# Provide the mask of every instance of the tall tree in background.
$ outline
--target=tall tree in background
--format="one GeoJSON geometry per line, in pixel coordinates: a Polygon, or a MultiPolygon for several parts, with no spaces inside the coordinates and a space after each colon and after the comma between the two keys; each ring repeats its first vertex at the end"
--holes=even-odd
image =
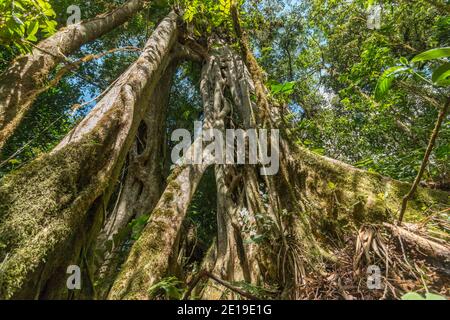
{"type": "MultiPolygon", "coordinates": [[[[417,271],[404,261],[389,233],[401,234],[407,242],[424,250],[438,265],[450,257],[448,244],[392,225],[403,196],[409,188],[409,184],[359,169],[308,150],[298,143],[297,123],[288,117],[293,110],[290,94],[304,109],[308,117],[314,117],[313,103],[304,100],[315,95],[293,84],[298,73],[305,75],[293,60],[297,49],[286,40],[302,35],[294,20],[288,20],[280,39],[282,54],[286,59],[281,72],[286,77],[275,79],[276,74],[265,74],[253,52],[249,26],[260,18],[254,11],[259,1],[178,1],[172,6],[166,5],[160,22],[149,37],[138,59],[110,85],[97,103],[54,149],[2,178],[0,182],[0,297],[4,299],[25,298],[100,298],[119,299],[192,298],[216,299],[242,296],[246,298],[318,298],[316,288],[326,288],[330,297],[353,298],[367,266],[377,263],[386,271],[386,279],[405,279],[421,285],[417,271]],[[279,145],[273,139],[269,144],[279,156],[281,170],[274,176],[264,175],[264,164],[222,165],[206,160],[202,164],[170,163],[168,129],[193,117],[202,121],[204,130],[214,130],[224,133],[227,128],[280,130],[279,145]],[[193,207],[199,204],[196,196],[211,172],[216,193],[215,217],[197,225],[199,230],[212,220],[216,226],[214,240],[199,244],[199,237],[192,235],[193,207]],[[183,101],[173,102],[173,84],[182,71],[189,73],[201,99],[202,113],[196,116],[192,106],[171,115],[171,104],[182,105],[183,101]],[[84,288],[75,294],[66,288],[66,267],[73,264],[82,266],[84,288]],[[341,281],[353,289],[349,292],[342,288],[341,281]],[[168,175],[170,164],[175,166],[168,175]]],[[[425,209],[435,205],[448,206],[448,193],[419,187],[410,203],[406,217],[413,222],[420,220],[425,209]]],[[[108,22],[102,33],[115,28],[143,6],[141,1],[130,1],[113,12],[123,18],[108,22]]],[[[359,292],[375,298],[395,297],[404,290],[399,282],[394,282],[381,293],[359,292]]],[[[330,87],[349,86],[344,76],[340,85],[330,70],[330,87]]],[[[68,54],[82,45],[75,38],[67,42],[68,54]]],[[[344,74],[346,67],[333,60],[332,67],[344,74]]],[[[32,83],[29,90],[36,93],[29,105],[39,92],[39,83],[32,83]]],[[[196,94],[187,90],[184,99],[188,101],[196,94]]],[[[41,53],[33,51],[26,59],[33,59],[41,53]]],[[[349,4],[338,2],[337,11],[349,4]]],[[[318,26],[324,34],[327,27],[324,23],[318,26]]],[[[329,63],[322,61],[321,69],[330,67],[329,63]]],[[[307,9],[318,10],[315,2],[307,9]]],[[[20,78],[13,86],[23,85],[20,78]]],[[[52,68],[59,62],[52,59],[52,68]]],[[[263,63],[272,64],[260,56],[263,63]]],[[[431,262],[423,268],[431,268],[431,262]]]]}
{"type": "Polygon", "coordinates": [[[3,72],[0,78],[0,151],[33,103],[37,96],[46,90],[46,83],[48,75],[60,62],[71,63],[65,58],[87,43],[94,40],[124,23],[143,8],[145,2],[140,0],[130,0],[121,7],[92,19],[71,25],[60,30],[50,37],[37,44],[30,53],[16,58],[9,68],[3,72]]]}

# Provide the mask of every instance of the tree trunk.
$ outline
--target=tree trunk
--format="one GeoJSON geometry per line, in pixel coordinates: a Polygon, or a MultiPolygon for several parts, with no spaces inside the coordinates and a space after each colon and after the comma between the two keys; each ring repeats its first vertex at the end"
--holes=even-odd
{"type": "MultiPolygon", "coordinates": [[[[285,298],[299,298],[299,289],[305,282],[307,272],[319,272],[313,269],[316,263],[323,264],[320,260],[329,257],[319,245],[326,235],[340,232],[341,224],[351,224],[358,227],[365,223],[378,223],[382,221],[391,221],[400,202],[402,193],[408,188],[408,184],[400,182],[354,168],[341,162],[314,154],[306,150],[287,143],[282,136],[280,144],[280,172],[274,177],[259,177],[257,169],[247,165],[245,170],[217,167],[216,172],[218,195],[218,243],[213,255],[208,257],[203,267],[227,281],[242,281],[256,285],[281,287],[281,296],[285,298]],[[249,245],[250,234],[243,229],[250,229],[263,239],[261,243],[249,245]],[[242,223],[237,211],[249,212],[250,221],[242,223]],[[231,176],[240,176],[237,191],[232,187],[234,178],[225,178],[232,172],[231,176]],[[237,201],[241,192],[245,193],[245,202],[237,201]],[[263,193],[267,198],[261,198],[263,193]]],[[[266,97],[264,86],[254,86],[252,81],[241,75],[248,74],[237,56],[224,49],[220,55],[222,71],[227,80],[228,90],[234,98],[233,110],[237,110],[241,121],[234,119],[226,127],[262,127],[265,123],[275,129],[280,122],[278,112],[266,97]],[[259,96],[257,104],[244,102],[255,90],[259,96]],[[270,122],[258,116],[265,113],[270,115],[270,122]]],[[[448,203],[447,193],[421,189],[409,214],[413,216],[420,214],[421,206],[435,203],[448,203]]],[[[237,298],[224,295],[228,288],[220,290],[215,282],[199,283],[202,299],[237,298]]],[[[255,82],[260,81],[258,72],[250,72],[255,82]]],[[[258,70],[257,65],[252,71],[258,70]]]]}
{"type": "Polygon", "coordinates": [[[125,177],[119,187],[117,199],[113,199],[114,203],[112,211],[107,217],[105,224],[97,240],[97,251],[101,253],[101,266],[98,273],[101,293],[100,297],[105,297],[113,281],[119,267],[123,262],[125,253],[128,251],[123,242],[130,236],[127,227],[132,220],[140,217],[146,213],[152,211],[157,203],[163,191],[166,177],[164,173],[166,129],[166,114],[168,106],[172,79],[177,66],[176,59],[168,68],[155,90],[150,102],[150,107],[141,124],[135,141],[128,155],[125,172],[125,177]],[[111,244],[111,248],[107,249],[109,243],[111,244]]]}
{"type": "MultiPolygon", "coordinates": [[[[242,236],[241,211],[245,209],[244,196],[244,190],[240,187],[243,181],[241,171],[232,165],[215,165],[215,173],[217,192],[217,227],[218,231],[216,245],[212,250],[214,258],[206,257],[203,266],[206,272],[210,272],[229,282],[244,281],[248,283],[252,283],[252,273],[250,269],[248,253],[250,245],[245,245],[242,236]]],[[[204,75],[205,80],[210,82],[209,87],[216,89],[208,94],[219,101],[215,104],[220,105],[220,109],[230,109],[236,108],[240,118],[245,124],[247,130],[252,122],[252,108],[248,88],[253,86],[249,81],[249,75],[240,58],[232,53],[226,46],[213,53],[215,64],[210,70],[210,74],[204,75]],[[229,101],[225,98],[226,92],[230,93],[233,100],[230,108],[229,101]]],[[[217,287],[217,281],[210,277],[196,286],[200,287],[201,297],[205,299],[224,299],[224,291],[217,287]]],[[[225,137],[225,127],[232,127],[222,116],[215,124],[225,137]]],[[[256,271],[258,266],[253,266],[252,271],[256,271]]],[[[237,298],[233,294],[231,298],[237,298]]]]}
{"type": "Polygon", "coordinates": [[[14,60],[11,66],[0,75],[0,152],[9,137],[10,137],[32,105],[37,96],[45,90],[45,83],[50,72],[60,63],[65,61],[67,56],[73,53],[83,45],[92,41],[126,22],[142,8],[145,2],[141,0],[130,0],[122,6],[110,12],[98,16],[92,19],[68,26],[50,37],[40,42],[29,54],[21,56],[14,60]]]}
{"type": "MultiPolygon", "coordinates": [[[[150,218],[142,234],[133,246],[127,259],[111,290],[109,298],[114,299],[151,299],[148,289],[158,282],[170,272],[169,268],[175,269],[176,253],[181,227],[190,203],[197,187],[204,173],[210,164],[206,160],[201,164],[187,164],[187,158],[192,156],[194,147],[199,142],[195,141],[188,150],[181,165],[176,168],[168,180],[168,184],[150,218]]],[[[207,79],[210,70],[216,66],[213,57],[204,65],[202,73],[201,90],[204,106],[205,119],[202,130],[208,130],[214,128],[221,111],[217,101],[211,97],[210,92],[214,91],[207,79]]]]}
{"type": "MultiPolygon", "coordinates": [[[[158,82],[169,87],[164,79],[170,78],[173,45],[177,36],[176,15],[172,13],[157,28],[138,61],[125,72],[110,91],[81,123],[48,155],[36,160],[20,171],[5,178],[0,187],[0,269],[0,298],[44,297],[48,298],[61,297],[58,287],[63,287],[66,266],[83,260],[88,272],[90,268],[85,256],[94,256],[92,249],[96,238],[100,247],[135,216],[149,214],[149,219],[139,238],[134,242],[124,263],[120,268],[113,265],[113,274],[120,269],[108,294],[109,299],[152,299],[149,289],[165,277],[176,273],[183,222],[191,200],[210,161],[199,164],[188,164],[189,153],[167,179],[165,189],[154,208],[155,197],[144,199],[155,186],[145,185],[157,177],[159,138],[153,137],[143,144],[141,133],[156,133],[164,118],[158,98],[158,82]],[[112,215],[106,215],[106,207],[131,145],[135,142],[125,180],[112,215]],[[106,219],[104,232],[97,238],[103,224],[103,214],[106,219]],[[155,99],[150,108],[148,99],[155,99]],[[151,120],[159,123],[155,127],[151,120]]],[[[225,289],[247,297],[254,297],[236,286],[236,281],[263,287],[276,287],[284,298],[298,298],[308,275],[321,273],[327,253],[320,247],[327,237],[338,239],[343,226],[353,229],[368,223],[391,221],[408,184],[363,171],[287,143],[284,130],[277,151],[280,156],[280,172],[273,176],[263,176],[260,170],[263,164],[216,165],[218,235],[202,266],[201,274],[210,275],[208,279],[194,281],[195,291],[203,298],[223,298],[225,289]],[[209,278],[223,286],[224,290],[213,288],[209,278]]],[[[210,50],[203,67],[200,86],[204,107],[203,130],[233,128],[282,129],[279,109],[267,94],[259,67],[242,37],[242,58],[225,45],[210,50]],[[250,98],[256,94],[256,102],[250,98]]],[[[448,203],[448,193],[418,188],[407,214],[413,216],[420,214],[422,206],[437,203],[448,203]]],[[[92,278],[87,275],[87,281],[93,283],[92,278]]]]}
{"type": "MultiPolygon", "coordinates": [[[[320,257],[321,248],[318,243],[325,231],[324,226],[329,221],[346,221],[357,226],[364,223],[384,221],[392,219],[391,213],[398,205],[403,191],[408,185],[354,168],[341,162],[316,155],[304,149],[291,146],[282,138],[279,149],[281,170],[277,175],[270,177],[259,176],[260,165],[253,166],[217,165],[215,169],[218,197],[217,219],[218,231],[216,247],[211,249],[202,268],[207,272],[211,272],[227,283],[241,281],[254,285],[281,287],[283,298],[299,298],[299,287],[306,282],[306,271],[318,272],[310,269],[320,257]],[[253,236],[262,236],[261,243],[252,242],[253,236]]],[[[177,168],[141,236],[132,247],[131,252],[109,295],[113,299],[151,299],[149,289],[164,278],[173,274],[181,228],[187,209],[206,166],[187,165],[177,168]]],[[[272,106],[260,79],[255,80],[255,74],[248,71],[241,58],[226,47],[212,50],[202,73],[201,89],[207,122],[212,119],[214,129],[235,128],[276,128],[280,120],[278,110],[272,106]],[[256,92],[260,103],[251,102],[250,96],[256,92]]],[[[207,278],[199,281],[194,291],[205,299],[224,298],[225,287],[221,290],[207,278]]],[[[422,189],[416,207],[421,203],[447,202],[447,194],[422,189]]],[[[237,298],[232,295],[227,298],[237,298]]]]}
{"type": "Polygon", "coordinates": [[[52,152],[37,159],[19,171],[6,177],[1,181],[0,192],[0,258],[2,262],[0,277],[0,297],[4,299],[40,296],[35,290],[43,290],[47,281],[54,275],[54,271],[73,263],[74,249],[85,246],[83,242],[93,237],[82,232],[86,230],[95,230],[101,227],[92,226],[92,221],[101,221],[97,215],[103,213],[102,195],[114,186],[127,153],[134,140],[138,127],[148,108],[148,101],[171,60],[171,51],[177,39],[177,15],[172,12],[160,24],[150,38],[138,60],[122,75],[111,89],[89,114],[52,152]],[[36,283],[43,284],[36,289],[36,283]]]}

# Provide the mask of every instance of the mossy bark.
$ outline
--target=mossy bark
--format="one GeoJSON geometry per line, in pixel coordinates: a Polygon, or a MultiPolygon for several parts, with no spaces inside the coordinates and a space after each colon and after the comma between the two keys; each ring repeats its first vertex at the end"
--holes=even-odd
{"type": "MultiPolygon", "coordinates": [[[[228,281],[243,281],[253,285],[272,286],[280,288],[282,298],[298,298],[297,288],[305,281],[307,272],[321,272],[314,265],[324,265],[321,261],[328,253],[320,247],[326,245],[329,238],[368,223],[378,224],[384,221],[393,221],[400,206],[402,197],[410,185],[358,169],[344,163],[317,155],[305,149],[288,144],[283,134],[280,145],[280,172],[272,177],[259,177],[257,169],[247,165],[245,170],[234,167],[234,177],[241,175],[236,189],[245,194],[245,202],[240,201],[236,190],[230,191],[233,179],[225,178],[233,168],[216,168],[218,195],[218,242],[204,267],[228,281]],[[242,231],[253,227],[262,240],[259,244],[248,244],[249,234],[242,231]],[[253,220],[242,223],[236,212],[244,209],[253,220]],[[271,220],[271,227],[264,226],[271,220]]],[[[234,103],[233,109],[238,111],[239,119],[233,119],[231,127],[268,126],[272,128],[281,127],[278,111],[268,110],[270,122],[254,114],[263,114],[265,108],[277,108],[270,105],[263,89],[259,91],[260,98],[254,103],[244,104],[245,98],[259,88],[253,84],[261,81],[259,73],[253,67],[252,81],[243,75],[248,74],[237,55],[224,47],[217,59],[221,59],[221,67],[234,103]]],[[[425,189],[420,189],[407,214],[410,221],[418,218],[425,207],[435,203],[448,204],[448,193],[425,189]]],[[[204,299],[234,298],[229,291],[208,280],[199,282],[195,291],[204,299]]],[[[220,83],[222,78],[210,77],[220,83]]]]}
{"type": "Polygon", "coordinates": [[[128,155],[124,171],[124,177],[120,183],[116,198],[111,199],[112,203],[104,225],[97,239],[96,247],[100,257],[100,267],[97,273],[98,288],[100,297],[106,296],[113,282],[119,267],[124,261],[128,252],[129,243],[124,246],[124,241],[130,238],[130,232],[129,223],[134,219],[139,218],[154,209],[165,187],[165,161],[166,119],[172,80],[179,60],[174,60],[170,65],[162,77],[149,102],[150,106],[139,127],[135,141],[128,155]]]}
{"type": "MultiPolygon", "coordinates": [[[[292,147],[292,152],[287,159],[290,166],[291,182],[295,188],[299,203],[309,212],[321,212],[325,216],[338,220],[342,217],[358,224],[365,222],[393,221],[398,213],[403,195],[408,192],[410,184],[402,182],[373,173],[358,169],[339,161],[318,155],[300,147],[292,147]]],[[[446,204],[449,200],[449,194],[443,191],[419,188],[406,213],[406,220],[413,221],[420,219],[423,208],[436,203],[446,204]]]]}
{"type": "MultiPolygon", "coordinates": [[[[143,54],[80,125],[69,134],[53,152],[38,159],[22,170],[5,178],[0,187],[0,262],[0,298],[58,297],[62,295],[64,278],[61,274],[66,266],[82,259],[102,226],[104,206],[116,181],[143,118],[148,110],[148,103],[162,74],[166,72],[177,31],[175,14],[170,14],[155,31],[143,54]]],[[[306,273],[320,272],[318,261],[327,253],[320,246],[341,232],[369,223],[377,223],[393,220],[409,185],[352,167],[341,162],[318,155],[288,143],[283,133],[279,147],[281,172],[271,178],[259,175],[261,165],[216,166],[216,177],[218,196],[218,239],[207,255],[203,268],[224,280],[245,282],[260,286],[276,286],[283,298],[297,298],[297,288],[304,283],[306,273]],[[255,235],[260,236],[261,242],[255,241],[255,235]]],[[[166,276],[176,273],[180,235],[187,210],[197,187],[210,162],[200,165],[184,164],[177,167],[166,181],[167,185],[154,209],[149,206],[144,208],[150,217],[139,239],[135,242],[108,295],[109,299],[152,299],[149,289],[166,276]]],[[[278,110],[267,96],[262,77],[255,60],[244,41],[243,59],[227,47],[212,50],[204,65],[201,84],[205,119],[203,128],[282,128],[278,110]],[[256,93],[256,103],[249,99],[256,93]]],[[[448,203],[448,193],[419,188],[407,211],[406,220],[414,220],[421,215],[422,207],[435,203],[448,203]]],[[[212,290],[210,284],[203,281],[194,291],[204,298],[223,298],[221,290],[212,290]]],[[[125,222],[133,215],[141,214],[124,208],[125,222]]]]}
{"type": "MultiPolygon", "coordinates": [[[[206,162],[199,164],[189,164],[188,157],[192,156],[193,148],[199,142],[194,142],[182,161],[172,173],[167,182],[167,186],[155,208],[151,213],[150,218],[140,237],[134,244],[129,255],[112,287],[108,299],[151,299],[149,289],[166,275],[175,272],[178,246],[180,237],[180,232],[188,207],[204,173],[210,164],[206,162]]],[[[201,85],[203,96],[205,120],[203,126],[204,130],[213,128],[218,115],[214,107],[214,102],[210,100],[208,82],[203,79],[201,85]]],[[[213,61],[207,61],[202,73],[208,75],[208,71],[212,68],[213,61]]]]}
{"type": "Polygon", "coordinates": [[[107,190],[109,186],[114,185],[128,151],[134,139],[139,125],[148,107],[148,101],[170,61],[170,52],[177,38],[177,14],[171,13],[160,24],[150,38],[143,52],[136,62],[119,78],[115,85],[80,124],[50,153],[35,160],[21,170],[6,177],[0,183],[0,259],[2,263],[0,277],[0,297],[4,299],[19,297],[24,298],[39,297],[40,292],[50,278],[55,276],[54,271],[73,262],[68,258],[74,254],[67,254],[66,250],[71,250],[68,244],[78,241],[83,241],[83,235],[77,234],[89,218],[97,221],[97,217],[88,218],[91,213],[99,214],[101,210],[92,208],[107,190]]]}

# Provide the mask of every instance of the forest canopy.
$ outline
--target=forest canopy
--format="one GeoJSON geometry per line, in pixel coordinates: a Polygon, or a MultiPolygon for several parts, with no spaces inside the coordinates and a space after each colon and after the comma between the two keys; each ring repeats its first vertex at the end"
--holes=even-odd
{"type": "Polygon", "coordinates": [[[450,295],[450,117],[450,4],[445,0],[325,0],[136,0],[92,1],[0,0],[0,299],[447,299],[450,295]],[[228,150],[228,133],[242,134],[242,150],[235,135],[228,150]]]}

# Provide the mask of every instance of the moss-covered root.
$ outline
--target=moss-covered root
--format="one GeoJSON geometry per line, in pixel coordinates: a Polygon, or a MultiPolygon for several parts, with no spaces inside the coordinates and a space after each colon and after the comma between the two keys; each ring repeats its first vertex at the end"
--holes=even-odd
{"type": "Polygon", "coordinates": [[[168,271],[171,264],[172,253],[176,245],[181,226],[190,202],[195,191],[208,165],[201,165],[199,166],[189,165],[180,168],[171,179],[156,207],[153,211],[149,221],[142,234],[133,246],[127,260],[123,266],[109,294],[109,299],[137,299],[142,300],[151,298],[149,294],[149,288],[161,280],[168,271]]]}
{"type": "Polygon", "coordinates": [[[117,126],[120,121],[112,121],[111,133],[105,136],[97,132],[50,155],[46,155],[34,161],[20,171],[4,178],[0,185],[0,260],[3,261],[0,274],[0,298],[8,299],[18,295],[24,298],[34,297],[37,293],[26,289],[28,283],[45,282],[51,275],[53,267],[60,263],[59,258],[67,256],[62,250],[71,250],[65,247],[86,218],[88,210],[107,184],[104,174],[111,163],[108,155],[115,153],[111,145],[117,133],[117,126]],[[48,272],[40,274],[39,270],[44,265],[48,272]],[[54,256],[55,260],[49,259],[54,256]]]}
{"type": "MultiPolygon", "coordinates": [[[[291,181],[299,195],[298,201],[309,211],[320,214],[324,218],[329,218],[337,222],[341,220],[358,224],[369,222],[379,222],[391,221],[395,218],[401,205],[402,198],[409,190],[410,184],[387,178],[377,174],[358,169],[336,160],[317,155],[303,148],[298,148],[289,157],[290,176],[297,177],[291,181]]],[[[415,196],[411,199],[405,216],[406,220],[415,221],[423,217],[422,212],[432,204],[449,204],[449,193],[442,191],[423,188],[418,188],[415,196]]]]}

